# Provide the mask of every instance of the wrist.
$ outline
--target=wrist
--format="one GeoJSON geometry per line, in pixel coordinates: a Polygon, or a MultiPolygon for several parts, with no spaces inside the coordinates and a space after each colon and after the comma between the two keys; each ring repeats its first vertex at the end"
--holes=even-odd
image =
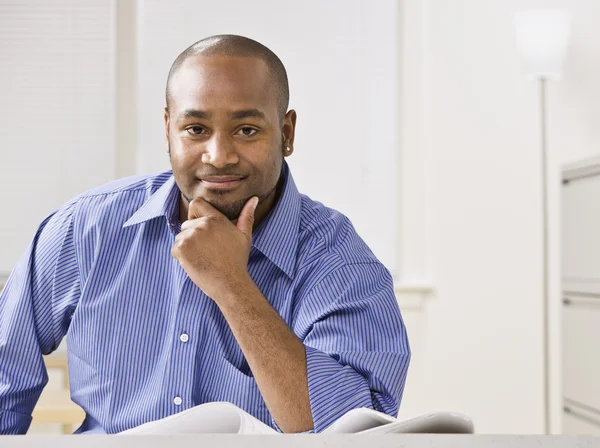
{"type": "Polygon", "coordinates": [[[247,300],[247,298],[253,294],[257,287],[247,271],[245,271],[238,274],[231,275],[227,282],[221,287],[213,299],[221,309],[226,308],[231,306],[239,308],[240,302],[247,300]]]}

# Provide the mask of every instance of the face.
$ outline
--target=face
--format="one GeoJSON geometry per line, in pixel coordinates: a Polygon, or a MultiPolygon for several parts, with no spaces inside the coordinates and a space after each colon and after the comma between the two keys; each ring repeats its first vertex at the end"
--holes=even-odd
{"type": "Polygon", "coordinates": [[[232,220],[237,219],[245,203],[253,196],[258,196],[260,201],[255,216],[260,219],[272,207],[284,157],[292,154],[296,115],[291,109],[282,120],[278,113],[278,98],[273,86],[268,66],[262,60],[254,58],[215,56],[197,56],[188,58],[172,79],[170,106],[165,111],[165,122],[167,146],[175,179],[182,194],[181,213],[182,220],[186,219],[189,202],[198,196],[204,199],[232,220]]]}

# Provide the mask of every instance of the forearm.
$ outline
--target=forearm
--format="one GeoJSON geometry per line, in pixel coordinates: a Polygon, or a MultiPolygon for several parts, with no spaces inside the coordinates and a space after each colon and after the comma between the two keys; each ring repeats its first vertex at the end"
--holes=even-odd
{"type": "Polygon", "coordinates": [[[306,357],[304,345],[290,329],[284,321],[272,307],[249,276],[240,281],[216,300],[244,354],[267,406],[278,426],[285,432],[300,432],[312,429],[313,424],[309,398],[306,357]]]}

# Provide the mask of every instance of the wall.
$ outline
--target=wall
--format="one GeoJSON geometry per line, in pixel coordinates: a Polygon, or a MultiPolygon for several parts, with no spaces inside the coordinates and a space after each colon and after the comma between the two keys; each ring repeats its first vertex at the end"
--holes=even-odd
{"type": "Polygon", "coordinates": [[[113,20],[112,2],[105,0],[76,1],[23,0],[1,2],[0,8],[0,96],[2,103],[0,110],[0,135],[2,142],[0,169],[0,245],[0,274],[10,271],[31,240],[39,224],[48,214],[70,198],[85,190],[114,178],[115,170],[113,80],[112,76],[113,20]]]}
{"type": "MultiPolygon", "coordinates": [[[[401,416],[438,409],[461,410],[473,416],[478,433],[535,433],[544,432],[541,198],[538,92],[536,84],[522,77],[514,43],[513,14],[527,8],[568,6],[573,12],[573,37],[563,81],[549,86],[550,257],[551,269],[551,430],[560,431],[560,291],[558,222],[560,164],[597,152],[598,128],[594,126],[599,90],[592,81],[598,78],[598,32],[595,23],[600,7],[595,1],[558,1],[430,0],[404,3],[403,27],[404,75],[417,73],[421,76],[403,76],[402,98],[403,128],[412,119],[413,145],[403,147],[405,161],[419,153],[419,169],[426,173],[427,183],[416,182],[416,190],[426,190],[427,214],[420,204],[416,209],[429,229],[433,278],[437,293],[419,309],[404,311],[413,344],[414,356],[401,416]]],[[[410,205],[402,210],[410,215],[410,205]]]]}

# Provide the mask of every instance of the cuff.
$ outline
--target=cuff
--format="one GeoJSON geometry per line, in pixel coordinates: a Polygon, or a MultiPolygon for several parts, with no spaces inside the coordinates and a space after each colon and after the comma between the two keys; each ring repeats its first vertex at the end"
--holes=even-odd
{"type": "Polygon", "coordinates": [[[26,434],[29,427],[31,423],[32,418],[31,416],[15,412],[0,409],[0,434],[4,435],[15,434],[26,434]]]}
{"type": "Polygon", "coordinates": [[[329,355],[311,347],[305,346],[307,365],[308,384],[310,403],[315,433],[321,432],[350,410],[357,408],[373,408],[373,404],[369,386],[366,380],[350,366],[345,366],[339,363],[329,355]]]}

